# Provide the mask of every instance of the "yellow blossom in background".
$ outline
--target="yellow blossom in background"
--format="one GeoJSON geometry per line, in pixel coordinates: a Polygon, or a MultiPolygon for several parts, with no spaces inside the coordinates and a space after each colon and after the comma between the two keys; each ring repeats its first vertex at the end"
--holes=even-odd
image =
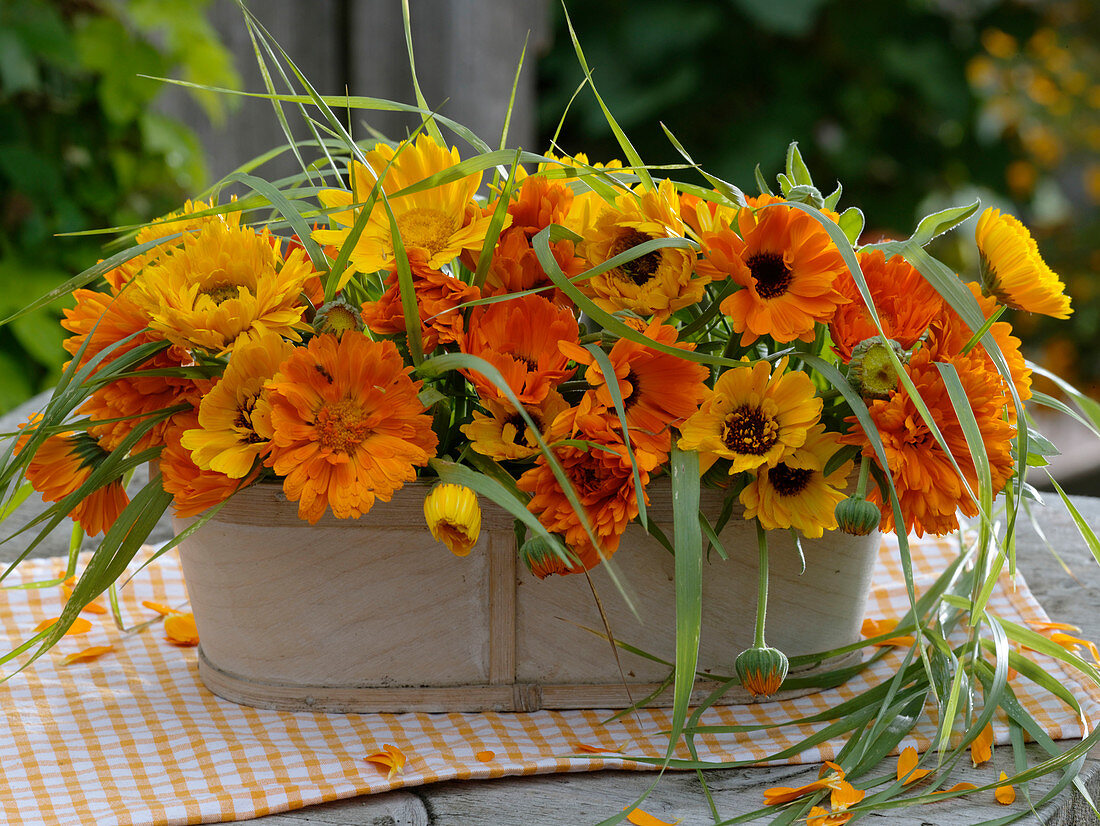
{"type": "Polygon", "coordinates": [[[1027,228],[1016,218],[995,208],[987,208],[979,219],[976,231],[976,239],[982,261],[982,285],[984,294],[996,297],[998,301],[1013,308],[1064,319],[1071,314],[1070,300],[1064,291],[1064,284],[1042,259],[1035,242],[1027,228]]]}
{"type": "Polygon", "coordinates": [[[467,556],[478,540],[481,524],[481,510],[475,493],[469,488],[455,484],[437,484],[426,497],[424,503],[425,519],[433,537],[447,546],[454,555],[461,557],[467,556]]]}
{"type": "MultiPolygon", "coordinates": [[[[491,220],[473,200],[481,181],[481,172],[473,173],[453,182],[429,187],[411,194],[398,196],[399,192],[458,164],[461,159],[456,147],[449,151],[422,133],[414,142],[404,141],[396,149],[381,143],[366,155],[367,166],[353,160],[350,171],[351,190],[322,190],[318,197],[323,206],[334,211],[329,216],[331,229],[314,230],[313,238],[322,244],[343,245],[356,221],[363,203],[368,200],[379,178],[406,252],[419,249],[432,269],[438,269],[452,261],[465,251],[477,253],[481,249],[491,220]]],[[[396,256],[389,216],[381,192],[350,255],[348,271],[340,275],[339,287],[343,287],[354,272],[373,273],[388,267],[396,256]]]]}

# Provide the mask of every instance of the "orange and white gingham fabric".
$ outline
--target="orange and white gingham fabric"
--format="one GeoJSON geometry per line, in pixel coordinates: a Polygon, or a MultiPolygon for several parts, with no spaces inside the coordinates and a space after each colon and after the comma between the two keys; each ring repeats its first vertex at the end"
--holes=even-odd
{"type": "MultiPolygon", "coordinates": [[[[622,749],[626,755],[661,756],[670,716],[667,710],[646,710],[605,726],[606,711],[460,714],[334,715],[259,710],[235,705],[209,694],[198,681],[194,651],[167,643],[159,623],[139,634],[119,634],[108,616],[86,614],[94,624],[90,633],[69,637],[28,669],[0,686],[0,808],[10,824],[189,824],[248,818],[330,800],[448,779],[482,779],[513,775],[618,768],[652,768],[619,756],[578,755],[578,744],[622,749]],[[385,771],[363,759],[389,742],[409,758],[404,772],[387,781],[385,771]],[[92,661],[61,665],[63,655],[106,643],[114,649],[92,661]]],[[[701,722],[722,725],[772,723],[810,715],[831,707],[889,676],[901,658],[896,652],[839,688],[788,701],[710,709],[701,722]]],[[[177,560],[168,554],[141,572],[123,592],[123,611],[130,624],[155,617],[142,600],[184,607],[186,597],[177,560]]],[[[63,597],[59,588],[0,591],[0,623],[5,651],[28,637],[41,620],[58,615],[63,597]]],[[[806,725],[744,734],[699,737],[699,757],[709,761],[761,760],[809,735],[815,727],[806,725]]],[[[1019,699],[1054,739],[1081,737],[1081,727],[1073,712],[1020,677],[1013,683],[1019,699]]],[[[908,606],[893,542],[882,549],[867,615],[899,618],[908,606]]],[[[1005,576],[991,601],[992,612],[1017,622],[1047,619],[1021,578],[1014,587],[1005,576]]],[[[950,541],[922,541],[912,546],[918,590],[955,554],[950,541]]],[[[1100,691],[1085,686],[1057,662],[1043,659],[1042,665],[1075,693],[1090,720],[1100,720],[1100,691]]],[[[18,572],[25,583],[54,577],[58,560],[27,561],[18,572]]],[[[935,727],[928,715],[900,745],[926,749],[935,727]]],[[[790,761],[815,763],[833,756],[840,744],[827,741],[790,761]]],[[[1008,742],[1003,720],[994,726],[997,742],[1008,742]]]]}

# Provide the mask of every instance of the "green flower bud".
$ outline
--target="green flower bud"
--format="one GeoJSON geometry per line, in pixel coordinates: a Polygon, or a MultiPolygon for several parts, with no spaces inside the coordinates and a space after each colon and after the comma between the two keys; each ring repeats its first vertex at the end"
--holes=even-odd
{"type": "Polygon", "coordinates": [[[360,332],[365,328],[360,311],[343,297],[339,297],[319,308],[313,320],[313,327],[318,334],[332,334],[340,338],[344,332],[351,330],[360,332]]]}
{"type": "Polygon", "coordinates": [[[553,574],[562,575],[582,571],[582,567],[577,561],[571,564],[562,559],[550,544],[543,537],[536,535],[524,542],[519,551],[520,557],[531,573],[539,579],[544,579],[553,574]]]}
{"type": "MultiPolygon", "coordinates": [[[[867,338],[853,349],[849,366],[848,381],[865,399],[886,399],[897,386],[898,378],[886,347],[879,338],[867,338]]],[[[903,365],[908,362],[908,354],[902,346],[893,340],[886,340],[903,365]]]]}
{"type": "Polygon", "coordinates": [[[735,671],[743,687],[755,697],[773,695],[779,690],[788,672],[789,663],[787,657],[777,649],[769,647],[754,647],[741,652],[735,662],[735,671]]]}
{"type": "Polygon", "coordinates": [[[874,504],[859,496],[854,495],[839,502],[834,510],[839,529],[851,535],[858,536],[866,536],[879,527],[881,520],[880,509],[874,504]]]}

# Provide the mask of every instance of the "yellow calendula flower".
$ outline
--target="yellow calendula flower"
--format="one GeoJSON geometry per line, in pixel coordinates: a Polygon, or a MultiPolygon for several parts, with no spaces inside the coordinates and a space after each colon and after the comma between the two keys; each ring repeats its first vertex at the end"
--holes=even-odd
{"type": "MultiPolygon", "coordinates": [[[[351,190],[322,190],[318,197],[324,207],[337,210],[329,215],[331,228],[314,231],[313,238],[323,244],[343,246],[360,212],[355,206],[368,200],[380,176],[384,175],[382,188],[389,202],[405,252],[420,250],[430,267],[437,270],[466,251],[473,253],[481,251],[491,218],[473,200],[481,181],[481,173],[473,173],[458,180],[399,197],[392,197],[398,192],[458,164],[461,160],[456,147],[449,151],[426,135],[420,135],[415,142],[404,142],[395,148],[382,144],[366,155],[367,165],[352,161],[350,173],[351,190]]],[[[380,194],[349,258],[349,268],[340,278],[340,288],[355,272],[372,273],[387,268],[395,257],[390,219],[380,194]]]]}
{"type": "Polygon", "coordinates": [[[434,538],[445,544],[452,553],[460,557],[468,555],[478,540],[481,523],[481,511],[475,493],[468,488],[455,484],[437,484],[425,499],[424,508],[426,522],[434,538]]]}
{"type": "Polygon", "coordinates": [[[982,291],[987,296],[993,296],[1004,305],[1017,309],[1063,319],[1068,318],[1072,311],[1064,284],[1041,257],[1036,243],[1028,230],[1017,218],[990,207],[980,217],[976,230],[976,239],[981,257],[982,291]]]}
{"type": "Polygon", "coordinates": [[[300,295],[306,281],[317,274],[300,248],[281,262],[266,229],[260,232],[216,222],[206,223],[196,235],[185,237],[184,244],[145,269],[133,283],[134,299],[150,316],[149,326],[173,343],[188,349],[201,349],[220,354],[228,353],[242,336],[248,338],[268,332],[299,340],[297,329],[305,329],[300,295]]]}
{"type": "Polygon", "coordinates": [[[181,445],[190,451],[195,464],[205,470],[213,470],[235,479],[242,479],[252,470],[256,459],[265,456],[269,448],[269,440],[258,435],[253,424],[253,416],[265,382],[277,374],[280,364],[293,353],[295,347],[277,335],[267,334],[245,343],[236,348],[222,378],[202,399],[198,413],[199,428],[187,430],[181,436],[181,445]]]}
{"type": "MultiPolygon", "coordinates": [[[[475,410],[472,415],[472,421],[460,428],[474,450],[497,461],[520,460],[529,458],[541,452],[537,440],[518,411],[507,401],[488,398],[481,402],[488,412],[488,416],[475,410]]],[[[526,411],[539,429],[539,435],[546,437],[550,425],[558,415],[569,407],[561,394],[551,389],[539,404],[523,405],[526,411]]]]}
{"type": "Polygon", "coordinates": [[[741,492],[740,501],[746,507],[745,518],[758,518],[765,529],[795,528],[808,538],[820,538],[825,530],[834,530],[837,526],[835,507],[846,496],[842,491],[852,467],[851,461],[844,463],[828,476],[823,473],[829,459],[839,450],[839,434],[825,432],[824,424],[817,424],[809,430],[805,443],[794,449],[773,467],[760,467],[756,476],[741,492]]]}
{"type": "MultiPolygon", "coordinates": [[[[695,265],[696,255],[691,249],[665,247],[652,251],[586,280],[581,286],[597,305],[607,311],[630,310],[644,317],[665,318],[674,311],[700,300],[710,278],[697,274],[695,265]]],[[[595,267],[642,244],[653,240],[684,237],[686,231],[679,213],[679,198],[672,181],[664,180],[656,190],[623,193],[612,207],[607,207],[600,212],[591,230],[585,232],[581,252],[595,267]]]]}
{"type": "Polygon", "coordinates": [[[730,474],[755,470],[761,466],[774,467],[787,455],[804,444],[811,429],[818,421],[823,406],[809,376],[802,372],[786,372],[787,359],[783,358],[773,372],[768,362],[762,361],[729,369],[720,375],[710,396],[682,426],[679,447],[684,450],[697,450],[700,455],[700,468],[703,473],[720,457],[731,461],[730,474]]]}

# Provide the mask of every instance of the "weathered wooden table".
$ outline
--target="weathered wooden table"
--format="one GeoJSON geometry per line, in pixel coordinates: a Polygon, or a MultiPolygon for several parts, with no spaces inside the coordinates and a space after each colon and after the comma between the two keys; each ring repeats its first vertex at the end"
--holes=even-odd
{"type": "MultiPolygon", "coordinates": [[[[599,823],[636,799],[656,779],[652,772],[607,771],[479,781],[456,781],[328,803],[246,822],[260,826],[456,826],[463,824],[578,826],[599,823]]],[[[1045,537],[1072,570],[1075,579],[1065,574],[1035,531],[1025,523],[1019,532],[1018,564],[1036,598],[1054,619],[1079,625],[1085,638],[1100,641],[1100,570],[1062,504],[1051,494],[1046,508],[1035,511],[1045,537]]],[[[762,790],[772,785],[799,785],[816,778],[817,765],[711,771],[704,775],[723,820],[754,810],[762,805],[762,790]]],[[[895,826],[967,826],[1002,816],[1024,804],[1022,794],[1012,809],[995,804],[987,792],[978,800],[961,798],[871,816],[895,826]]],[[[695,773],[667,773],[643,805],[647,811],[670,822],[682,817],[684,826],[715,822],[695,773]]],[[[1042,823],[1061,826],[1098,822],[1077,791],[1065,791],[1038,813],[1042,823]]],[[[1081,777],[1094,798],[1100,798],[1100,749],[1093,749],[1081,777]]],[[[1100,498],[1074,497],[1075,504],[1091,525],[1100,526],[1100,498]]],[[[35,495],[5,524],[4,536],[43,507],[35,495]]],[[[36,548],[36,555],[60,555],[66,551],[67,530],[55,531],[55,541],[36,548]]],[[[0,432],[10,432],[25,418],[26,408],[0,417],[0,432]]],[[[1055,783],[1052,775],[1031,783],[1032,800],[1039,800],[1055,783]]],[[[987,765],[969,775],[967,769],[959,770],[957,779],[983,784],[989,781],[987,765]]],[[[13,546],[0,546],[0,561],[13,559],[19,551],[13,546]]],[[[167,538],[170,528],[162,524],[153,540],[167,538]]],[[[882,774],[893,773],[894,758],[883,765],[882,774]]],[[[1042,757],[1036,749],[1031,756],[1036,762],[1042,757]]]]}

